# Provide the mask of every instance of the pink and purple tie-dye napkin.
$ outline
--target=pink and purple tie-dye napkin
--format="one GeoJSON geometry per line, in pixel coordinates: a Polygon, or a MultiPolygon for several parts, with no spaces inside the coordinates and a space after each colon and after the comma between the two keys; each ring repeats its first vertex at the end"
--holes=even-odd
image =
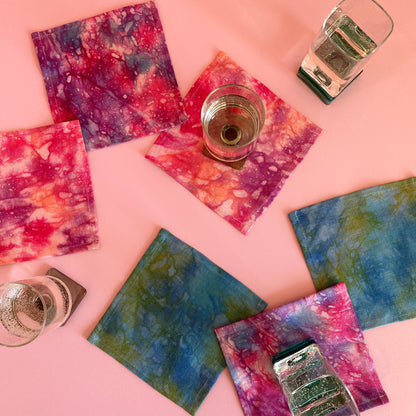
{"type": "Polygon", "coordinates": [[[308,297],[229,325],[217,329],[216,333],[233,379],[246,416],[290,416],[290,412],[283,392],[274,374],[271,362],[272,355],[307,338],[313,338],[334,369],[350,390],[361,411],[386,403],[388,399],[381,385],[344,283],[340,283],[308,297]]]}
{"type": "Polygon", "coordinates": [[[189,118],[187,122],[168,131],[161,133],[146,156],[149,160],[153,161],[215,212],[243,233],[247,234],[258,218],[274,199],[290,174],[302,160],[321,132],[319,128],[279,98],[264,85],[251,76],[235,63],[225,53],[220,52],[198,79],[184,99],[185,108],[189,118]],[[203,102],[211,90],[228,83],[242,84],[256,91],[262,99],[266,109],[266,117],[265,124],[254,151],[249,155],[242,169],[238,170],[203,155],[202,128],[200,114],[203,102]]]}
{"type": "Polygon", "coordinates": [[[54,121],[58,122],[79,119],[81,124],[87,150],[104,147],[159,132],[183,122],[186,118],[184,114],[182,101],[166,44],[163,30],[156,6],[152,1],[123,8],[40,32],[33,33],[32,37],[40,64],[54,121]]]}
{"type": "Polygon", "coordinates": [[[2,155],[0,162],[0,264],[25,261],[47,256],[60,255],[97,248],[98,244],[98,233],[93,192],[86,152],[79,122],[72,121],[28,130],[0,133],[0,147],[2,155]]]}

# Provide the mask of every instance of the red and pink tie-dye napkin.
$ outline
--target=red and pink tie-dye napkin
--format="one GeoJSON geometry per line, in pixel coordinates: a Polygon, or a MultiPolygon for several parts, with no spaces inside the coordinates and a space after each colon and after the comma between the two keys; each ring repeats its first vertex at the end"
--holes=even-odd
{"type": "Polygon", "coordinates": [[[386,403],[388,399],[381,385],[346,288],[344,282],[313,295],[235,323],[217,329],[216,333],[233,379],[244,411],[246,416],[287,416],[291,415],[283,392],[274,374],[271,362],[271,356],[307,338],[314,339],[338,375],[348,387],[361,411],[386,403]]]}
{"type": "Polygon", "coordinates": [[[60,255],[97,248],[98,244],[98,233],[93,192],[86,152],[78,120],[39,128],[4,133],[0,133],[0,147],[2,156],[0,160],[0,264],[25,261],[47,256],[60,255]]]}
{"type": "Polygon", "coordinates": [[[187,122],[168,131],[161,133],[146,156],[149,160],[153,161],[215,212],[243,233],[247,234],[258,218],[274,199],[290,174],[302,160],[322,130],[289,106],[265,86],[251,76],[235,63],[225,53],[220,52],[198,79],[184,99],[185,108],[189,117],[187,122]],[[204,100],[213,89],[228,83],[242,84],[256,91],[262,99],[266,109],[266,117],[265,124],[254,151],[249,155],[242,169],[238,170],[207,157],[203,153],[202,129],[200,117],[201,108],[204,100]]]}
{"type": "Polygon", "coordinates": [[[174,73],[157,9],[152,1],[123,8],[47,30],[33,33],[32,37],[40,64],[54,121],[58,122],[79,119],[81,124],[87,150],[104,147],[159,132],[183,122],[186,118],[183,111],[183,104],[174,73]]]}

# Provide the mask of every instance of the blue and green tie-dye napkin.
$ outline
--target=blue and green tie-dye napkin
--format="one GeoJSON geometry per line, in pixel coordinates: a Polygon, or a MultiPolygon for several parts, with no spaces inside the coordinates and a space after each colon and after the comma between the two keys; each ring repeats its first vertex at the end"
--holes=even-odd
{"type": "Polygon", "coordinates": [[[342,281],[345,282],[361,326],[365,329],[416,317],[416,177],[370,188],[328,200],[290,213],[290,218],[292,222],[316,288],[320,290],[342,281]]]}
{"type": "Polygon", "coordinates": [[[116,297],[90,336],[88,340],[113,357],[153,387],[191,414],[195,413],[225,366],[225,362],[215,334],[214,329],[261,312],[267,304],[246,287],[200,253],[165,230],[161,230],[116,297]]]}

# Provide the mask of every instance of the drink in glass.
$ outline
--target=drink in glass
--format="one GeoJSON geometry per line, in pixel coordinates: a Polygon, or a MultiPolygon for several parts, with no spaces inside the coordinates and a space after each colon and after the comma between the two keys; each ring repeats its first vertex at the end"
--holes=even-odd
{"type": "Polygon", "coordinates": [[[344,90],[361,72],[364,65],[374,53],[388,37],[393,29],[393,22],[391,18],[379,4],[373,0],[345,0],[336,6],[324,22],[323,27],[302,62],[298,75],[322,100],[328,104],[344,90]]]}
{"type": "Polygon", "coordinates": [[[253,91],[245,86],[234,84],[229,84],[220,87],[210,93],[203,105],[201,113],[201,120],[203,128],[203,135],[205,146],[209,153],[216,159],[227,162],[234,162],[245,158],[254,149],[256,141],[263,127],[265,116],[265,110],[262,102],[259,96],[253,91]]]}

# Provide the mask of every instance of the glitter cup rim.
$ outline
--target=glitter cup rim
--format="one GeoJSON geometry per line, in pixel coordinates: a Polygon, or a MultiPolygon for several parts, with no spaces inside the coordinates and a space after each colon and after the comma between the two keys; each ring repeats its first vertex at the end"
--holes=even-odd
{"type": "MultiPolygon", "coordinates": [[[[36,334],[31,338],[24,342],[16,344],[5,344],[0,339],[0,346],[12,347],[18,347],[26,345],[32,342],[40,336],[44,329],[46,325],[47,317],[47,307],[43,297],[37,289],[23,281],[13,281],[11,282],[5,282],[0,285],[0,292],[4,287],[11,286],[16,286],[21,288],[26,288],[32,290],[39,298],[42,304],[43,312],[43,318],[41,327],[38,329],[36,334]]],[[[0,298],[0,305],[1,303],[1,296],[0,298]]],[[[0,312],[1,315],[1,309],[0,312]]]]}

